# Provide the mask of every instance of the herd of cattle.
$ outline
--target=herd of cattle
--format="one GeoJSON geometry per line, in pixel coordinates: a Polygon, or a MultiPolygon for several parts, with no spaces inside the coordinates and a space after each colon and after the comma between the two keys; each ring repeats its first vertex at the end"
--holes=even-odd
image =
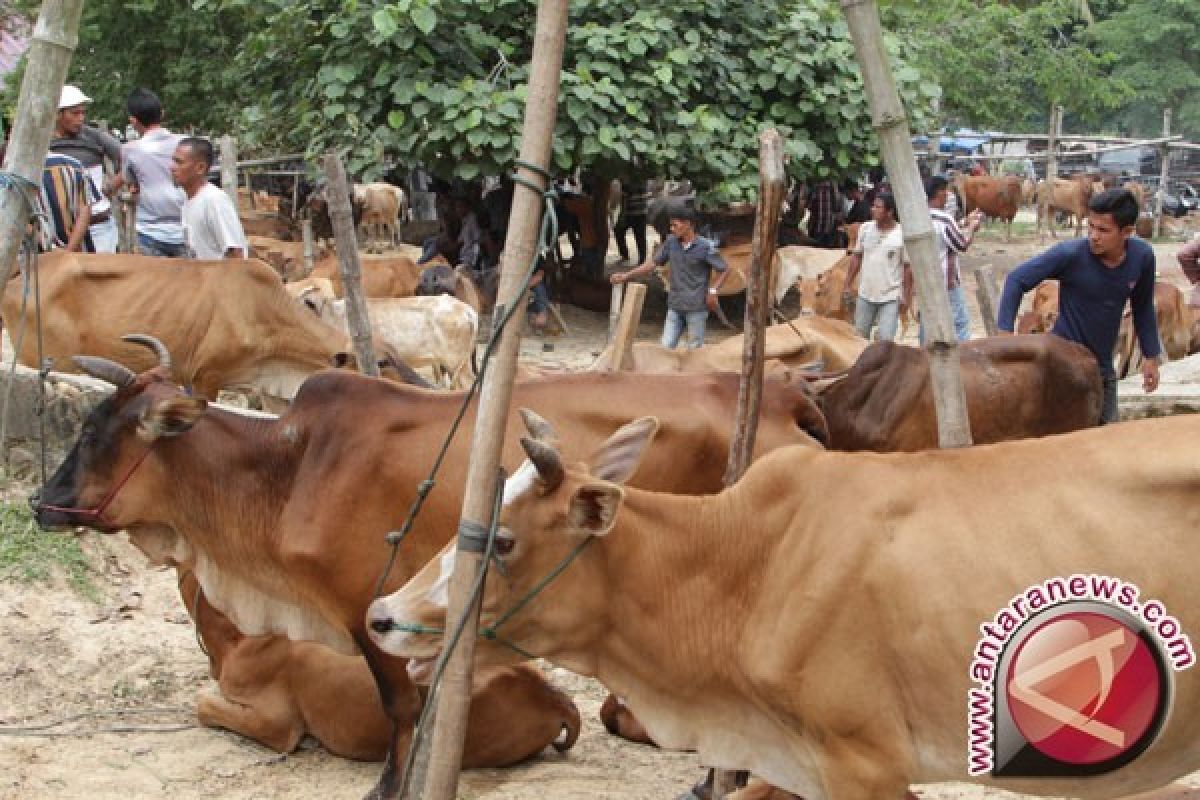
{"type": "MultiPolygon", "coordinates": [[[[504,627],[502,638],[609,686],[605,725],[631,738],[699,752],[705,764],[752,771],[769,782],[743,791],[739,798],[902,798],[911,784],[965,778],[968,668],[979,627],[1014,593],[1049,576],[1082,572],[1123,576],[1166,603],[1186,630],[1200,630],[1200,591],[1187,573],[1200,471],[1186,444],[1200,424],[1183,418],[1096,429],[1102,390],[1094,359],[1081,345],[1037,334],[972,341],[960,353],[975,448],[938,453],[928,360],[923,350],[860,339],[840,309],[845,253],[783,247],[774,272],[777,297],[795,285],[816,313],[771,326],[754,466],[734,488],[721,492],[737,396],[742,337],[683,354],[638,343],[631,371],[613,371],[610,352],[584,373],[525,370],[514,393],[510,427],[527,426],[529,437],[505,445],[504,571],[487,582],[483,624],[494,624],[508,606],[569,558],[575,561],[504,627]]],[[[420,272],[410,251],[362,255],[363,277],[384,380],[328,368],[352,360],[335,257],[323,251],[308,275],[297,247],[251,240],[264,261],[200,262],[56,253],[40,258],[44,351],[60,369],[78,368],[117,387],[91,415],[76,446],[33,503],[42,526],[125,530],[151,560],[178,570],[181,596],[207,648],[218,691],[199,700],[199,718],[287,752],[308,732],[337,755],[386,761],[377,796],[395,797],[429,665],[440,649],[440,636],[405,632],[412,624],[445,628],[445,589],[467,470],[470,421],[449,449],[435,488],[377,593],[390,550],[385,535],[400,526],[464,397],[485,302],[465,273],[442,263],[420,272]],[[279,413],[239,411],[212,402],[225,389],[256,389],[279,413]]],[[[500,767],[576,741],[581,720],[571,699],[494,642],[482,642],[464,764],[500,767]]],[[[1175,676],[1175,713],[1152,750],[1126,769],[1087,781],[1085,797],[1114,797],[1164,784],[1200,766],[1193,744],[1200,720],[1185,713],[1200,699],[1200,684],[1187,672],[1175,676]]],[[[1159,293],[1160,333],[1169,350],[1194,349],[1190,310],[1159,293]]],[[[2,316],[24,364],[36,363],[36,335],[18,336],[20,292],[14,281],[3,298],[2,316]]],[[[1057,297],[1044,285],[1023,323],[1034,331],[1052,325],[1057,297]]],[[[998,781],[1019,791],[1060,795],[1061,782],[998,781]]]]}

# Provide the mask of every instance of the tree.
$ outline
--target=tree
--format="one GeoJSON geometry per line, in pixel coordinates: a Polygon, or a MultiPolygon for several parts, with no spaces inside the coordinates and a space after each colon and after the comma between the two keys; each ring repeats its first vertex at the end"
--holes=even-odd
{"type": "Polygon", "coordinates": [[[1163,108],[1173,108],[1176,128],[1193,136],[1200,136],[1200,5],[1193,0],[1132,0],[1125,8],[1098,22],[1091,31],[1097,42],[1114,56],[1113,76],[1132,87],[1134,96],[1120,112],[1120,119],[1133,135],[1151,136],[1160,134],[1163,108]]]}
{"type": "MultiPolygon", "coordinates": [[[[688,176],[718,199],[751,198],[756,188],[757,134],[770,123],[786,130],[791,172],[804,176],[844,172],[876,162],[874,138],[848,33],[835,0],[691,0],[641,3],[631,14],[628,2],[592,0],[572,4],[554,160],[560,170],[583,167],[607,176],[633,172],[688,176]]],[[[370,5],[336,0],[276,1],[263,29],[250,38],[244,51],[245,75],[263,94],[244,116],[247,127],[262,127],[277,145],[319,149],[348,145],[350,171],[369,175],[388,152],[404,163],[422,162],[441,175],[468,179],[509,170],[518,147],[535,4],[523,0],[404,0],[370,5]]],[[[900,89],[919,117],[939,90],[904,63],[905,46],[890,40],[900,89]]]]}

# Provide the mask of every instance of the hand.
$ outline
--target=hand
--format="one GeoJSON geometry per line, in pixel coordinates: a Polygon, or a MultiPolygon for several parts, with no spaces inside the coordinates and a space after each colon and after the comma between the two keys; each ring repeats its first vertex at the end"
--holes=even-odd
{"type": "Polygon", "coordinates": [[[711,312],[717,312],[719,307],[718,294],[710,290],[706,294],[706,307],[711,312]]]}
{"type": "Polygon", "coordinates": [[[1143,380],[1143,388],[1146,393],[1152,393],[1159,387],[1159,367],[1157,359],[1145,359],[1142,366],[1143,380]]]}
{"type": "Polygon", "coordinates": [[[612,284],[622,284],[628,282],[628,273],[622,272],[616,272],[611,275],[609,279],[612,284]]]}
{"type": "Polygon", "coordinates": [[[969,226],[976,229],[982,224],[984,213],[979,209],[975,209],[968,217],[967,221],[969,226]]]}

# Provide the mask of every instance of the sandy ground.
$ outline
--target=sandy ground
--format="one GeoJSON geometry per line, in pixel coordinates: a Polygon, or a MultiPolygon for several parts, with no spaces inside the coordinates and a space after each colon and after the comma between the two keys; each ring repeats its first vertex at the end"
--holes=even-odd
{"type": "MultiPolygon", "coordinates": [[[[213,689],[207,665],[178,595],[173,573],[151,568],[122,536],[80,534],[102,596],[98,604],[82,598],[63,585],[37,586],[0,582],[0,749],[0,797],[4,800],[129,800],[133,798],[170,797],[179,800],[286,798],[337,800],[362,797],[378,777],[380,766],[337,759],[308,739],[295,754],[280,755],[228,732],[197,727],[193,712],[196,693],[213,689]]],[[[549,667],[551,678],[573,695],[584,717],[584,730],[575,748],[563,756],[550,751],[517,769],[468,771],[463,777],[459,797],[498,800],[593,798],[656,800],[675,797],[700,775],[700,765],[692,754],[667,753],[607,736],[596,715],[605,690],[596,682],[549,667]]],[[[525,362],[574,367],[587,365],[601,349],[608,317],[567,308],[570,335],[523,341],[522,358],[525,362]]],[[[971,258],[1004,272],[1042,247],[1035,240],[1003,245],[986,235],[971,258]]],[[[921,796],[938,800],[1015,797],[1002,793],[960,786],[921,787],[921,796]]],[[[661,323],[661,303],[652,303],[641,330],[643,338],[656,339],[661,323]]],[[[1182,281],[1170,256],[1178,246],[1159,249],[1166,278],[1182,281]]],[[[10,494],[24,493],[28,487],[9,486],[10,494]]],[[[714,340],[729,333],[714,328],[714,340]]]]}

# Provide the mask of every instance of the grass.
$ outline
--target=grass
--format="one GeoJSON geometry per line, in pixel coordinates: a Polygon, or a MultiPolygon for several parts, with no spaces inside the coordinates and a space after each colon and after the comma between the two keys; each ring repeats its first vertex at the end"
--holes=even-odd
{"type": "Polygon", "coordinates": [[[83,597],[94,602],[100,602],[100,593],[91,578],[92,570],[77,538],[70,534],[45,532],[38,527],[28,506],[24,503],[6,503],[0,503],[0,581],[28,584],[49,584],[57,574],[62,574],[70,587],[83,597]]]}

